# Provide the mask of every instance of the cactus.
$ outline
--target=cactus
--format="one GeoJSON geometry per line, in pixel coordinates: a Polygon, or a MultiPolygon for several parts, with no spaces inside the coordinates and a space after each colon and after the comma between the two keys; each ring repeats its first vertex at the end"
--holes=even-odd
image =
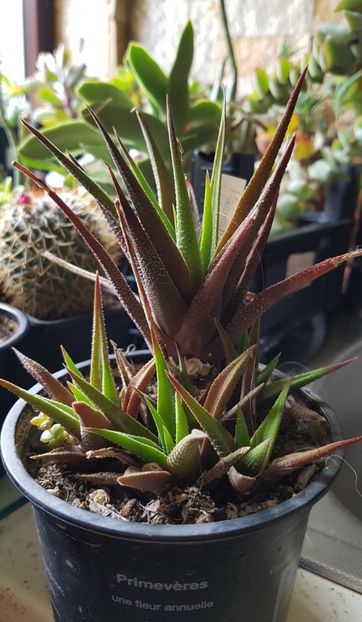
{"type": "MultiPolygon", "coordinates": [[[[90,311],[92,307],[93,287],[91,283],[55,264],[43,256],[44,251],[49,251],[58,257],[75,263],[78,267],[93,271],[97,267],[97,262],[68,219],[54,205],[44,192],[33,191],[16,196],[4,207],[0,227],[0,285],[7,301],[14,306],[40,319],[53,320],[90,311]]],[[[115,241],[95,201],[79,191],[63,191],[61,194],[77,215],[82,218],[89,230],[99,237],[114,259],[119,258],[119,251],[116,247],[115,241]]]]}

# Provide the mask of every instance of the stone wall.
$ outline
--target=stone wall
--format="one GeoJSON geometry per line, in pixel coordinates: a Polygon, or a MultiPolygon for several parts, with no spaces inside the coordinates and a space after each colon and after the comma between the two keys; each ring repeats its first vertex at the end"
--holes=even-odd
{"type": "MultiPolygon", "coordinates": [[[[210,83],[215,80],[226,50],[219,14],[219,0],[55,0],[57,17],[57,41],[63,41],[76,52],[82,39],[84,43],[83,55],[88,65],[90,74],[103,76],[112,74],[116,64],[121,60],[128,38],[140,40],[158,60],[164,68],[168,69],[175,51],[175,46],[183,26],[188,19],[192,19],[195,29],[196,50],[192,74],[201,81],[210,83]]],[[[310,44],[311,35],[321,22],[341,20],[341,16],[333,12],[338,0],[225,0],[239,70],[241,90],[248,88],[250,77],[257,66],[272,68],[278,48],[285,37],[291,36],[300,49],[306,50],[310,44]]]]}
{"type": "MultiPolygon", "coordinates": [[[[309,48],[312,33],[316,30],[321,22],[341,20],[340,14],[333,12],[338,0],[226,0],[226,4],[239,72],[241,89],[246,88],[254,69],[259,66],[269,69],[273,67],[278,49],[285,37],[292,37],[298,49],[305,50],[309,48]]],[[[202,81],[211,82],[215,80],[226,50],[219,14],[219,0],[134,0],[132,4],[131,31],[131,38],[141,40],[166,70],[170,65],[172,57],[172,50],[187,19],[191,19],[195,29],[196,50],[193,69],[193,75],[202,81]]]]}

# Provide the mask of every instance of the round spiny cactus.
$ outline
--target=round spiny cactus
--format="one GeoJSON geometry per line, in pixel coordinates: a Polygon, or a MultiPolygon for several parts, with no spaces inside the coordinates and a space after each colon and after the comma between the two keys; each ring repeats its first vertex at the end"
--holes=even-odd
{"type": "MultiPolygon", "coordinates": [[[[5,208],[0,223],[0,286],[7,301],[14,306],[40,319],[52,320],[88,312],[92,309],[93,283],[55,264],[44,256],[44,251],[49,251],[55,255],[83,269],[94,272],[98,265],[91,252],[67,218],[43,191],[32,191],[15,196],[5,208]]],[[[105,220],[96,203],[89,195],[82,194],[78,191],[62,191],[62,198],[83,221],[87,227],[101,242],[115,260],[120,256],[117,246],[105,220]]]]}

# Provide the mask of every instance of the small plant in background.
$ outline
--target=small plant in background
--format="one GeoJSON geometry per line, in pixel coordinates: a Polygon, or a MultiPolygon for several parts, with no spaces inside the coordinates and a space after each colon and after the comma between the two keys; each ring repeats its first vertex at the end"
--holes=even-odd
{"type": "MultiPolygon", "coordinates": [[[[360,43],[362,34],[361,7],[357,2],[351,11],[349,3],[341,2],[336,9],[343,11],[349,27],[339,24],[321,26],[315,38],[311,54],[307,56],[309,89],[301,93],[288,133],[298,131],[296,150],[282,186],[272,233],[276,234],[295,227],[303,213],[307,211],[322,211],[327,189],[334,179],[348,180],[348,166],[361,163],[361,83],[362,77],[360,43]]],[[[292,50],[289,44],[281,51],[276,73],[271,77],[262,69],[258,69],[255,75],[255,89],[248,98],[251,109],[260,113],[269,112],[269,120],[264,121],[267,129],[258,132],[256,140],[259,151],[263,153],[276,126],[275,117],[280,116],[278,111],[288,96],[298,74],[299,63],[291,60],[292,50]]]]}
{"type": "MultiPolygon", "coordinates": [[[[221,105],[207,98],[200,90],[198,84],[190,82],[190,72],[194,51],[194,38],[192,25],[189,21],[182,32],[171,70],[167,76],[157,63],[139,43],[130,43],[125,55],[124,66],[111,81],[84,80],[77,89],[77,95],[82,103],[81,118],[73,121],[67,121],[45,130],[43,134],[61,149],[67,148],[74,156],[87,152],[99,160],[109,161],[109,155],[94,126],[94,121],[88,110],[87,105],[91,105],[109,132],[114,136],[114,131],[120,133],[127,148],[136,150],[141,156],[146,153],[146,144],[136,116],[133,110],[135,106],[142,112],[144,119],[154,136],[157,136],[157,148],[169,169],[171,164],[167,133],[166,114],[166,95],[171,102],[175,123],[184,154],[185,164],[189,163],[193,148],[200,148],[216,138],[221,112],[221,105]]],[[[44,160],[50,155],[33,137],[29,137],[22,143],[19,153],[22,162],[36,168],[36,159],[44,160]]],[[[96,178],[104,183],[109,181],[108,177],[103,173],[96,178]]]]}
{"type": "Polygon", "coordinates": [[[89,110],[104,139],[125,188],[126,195],[111,168],[110,173],[117,197],[115,205],[72,159],[60,152],[40,131],[25,125],[98,200],[134,271],[139,298],[133,293],[103,246],[64,201],[42,181],[18,162],[15,166],[41,187],[70,219],[94,253],[104,273],[103,282],[112,287],[150,345],[154,357],[136,371],[120,351],[115,351],[121,386],[116,384],[111,368],[103,320],[99,277],[95,275],[94,324],[90,376],[86,377],[77,368],[67,352],[63,356],[71,380],[65,387],[42,367],[19,353],[20,359],[36,380],[40,381],[49,397],[36,396],[4,380],[0,384],[24,399],[39,412],[33,420],[50,451],[34,457],[42,463],[47,460],[74,465],[80,479],[100,485],[131,488],[158,495],[171,487],[193,484],[202,489],[228,490],[226,483],[238,494],[269,488],[280,479],[346,445],[360,441],[362,437],[330,443],[321,431],[321,420],[300,403],[297,395],[288,398],[290,392],[341,366],[331,366],[285,378],[274,378],[278,356],[262,370],[258,366],[259,319],[270,306],[351,258],[362,254],[362,250],[327,260],[253,295],[248,292],[274,218],[280,182],[294,147],[294,137],[288,143],[278,164],[273,170],[275,158],[283,140],[304,76],[297,83],[279,126],[259,166],[237,204],[223,237],[218,237],[221,173],[225,136],[225,107],[221,123],[212,175],[206,182],[203,218],[199,226],[187,187],[170,107],[166,110],[173,179],[169,177],[164,163],[154,148],[155,140],[141,116],[141,122],[155,176],[157,197],[152,191],[120,141],[117,146],[96,114],[89,110]],[[284,435],[294,436],[296,424],[299,431],[291,453],[283,447],[284,435]],[[300,447],[300,426],[307,428],[312,415],[314,422],[300,447]],[[104,458],[115,459],[117,466],[104,473],[104,458]]]}
{"type": "MultiPolygon", "coordinates": [[[[52,320],[88,312],[92,309],[92,285],[80,276],[73,274],[45,257],[44,252],[50,252],[56,257],[69,261],[81,269],[93,272],[97,265],[93,255],[64,214],[57,209],[46,193],[38,190],[24,191],[14,196],[8,188],[4,210],[0,220],[0,286],[5,300],[15,307],[22,310],[39,319],[52,320]]],[[[116,263],[120,257],[119,249],[102,213],[94,200],[79,189],[72,191],[63,191],[60,195],[77,215],[83,219],[90,231],[96,235],[116,263]]]]}
{"type": "Polygon", "coordinates": [[[62,44],[52,53],[44,52],[39,55],[36,62],[37,71],[27,79],[22,87],[23,92],[27,95],[30,102],[29,121],[43,127],[50,127],[62,121],[78,118],[81,101],[76,91],[81,82],[85,79],[86,67],[85,63],[73,64],[71,52],[62,44]]]}

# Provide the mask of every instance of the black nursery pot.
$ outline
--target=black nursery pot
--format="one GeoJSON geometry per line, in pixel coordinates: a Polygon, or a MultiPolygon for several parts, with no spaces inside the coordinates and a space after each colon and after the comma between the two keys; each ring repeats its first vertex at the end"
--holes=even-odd
{"type": "MultiPolygon", "coordinates": [[[[166,526],[139,524],[101,516],[72,506],[50,494],[34,481],[26,471],[21,460],[25,420],[23,400],[19,400],[9,413],[2,432],[1,443],[6,470],[14,483],[32,503],[43,555],[52,603],[56,622],[186,622],[285,622],[287,614],[304,536],[311,507],[327,490],[338,470],[337,461],[328,461],[318,477],[303,491],[280,505],[247,517],[207,524],[166,526]]],[[[333,437],[339,437],[335,420],[328,414],[333,437]]],[[[144,354],[139,353],[134,356],[139,360],[144,354]]],[[[41,390],[38,384],[32,392],[41,390]]],[[[62,378],[64,372],[55,375],[62,378]]],[[[80,365],[87,368],[88,362],[80,365]]]]}
{"type": "MultiPolygon", "coordinates": [[[[24,370],[12,350],[13,347],[21,349],[24,341],[29,330],[29,322],[27,317],[24,313],[13,307],[4,303],[0,303],[0,313],[6,315],[15,321],[17,325],[16,331],[7,339],[0,344],[0,377],[15,382],[24,383],[28,375],[24,370]]],[[[8,392],[0,387],[0,429],[2,424],[3,420],[11,405],[15,402],[15,398],[8,392]]]]}
{"type": "MultiPolygon", "coordinates": [[[[88,358],[91,346],[90,339],[92,332],[93,316],[91,312],[82,315],[51,321],[41,320],[29,315],[30,330],[24,346],[24,352],[51,371],[55,371],[61,368],[63,363],[60,348],[61,344],[67,350],[74,360],[83,360],[88,358]]],[[[119,305],[111,309],[105,308],[105,321],[108,338],[124,349],[131,344],[138,349],[144,347],[144,341],[127,314],[119,305]]]]}

